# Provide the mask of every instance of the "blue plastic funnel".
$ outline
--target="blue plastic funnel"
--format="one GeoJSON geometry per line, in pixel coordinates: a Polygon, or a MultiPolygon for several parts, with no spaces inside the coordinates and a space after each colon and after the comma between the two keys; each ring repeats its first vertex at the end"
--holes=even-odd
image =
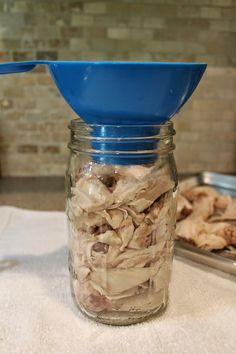
{"type": "MultiPolygon", "coordinates": [[[[38,64],[46,64],[61,94],[73,110],[88,124],[109,125],[119,125],[125,128],[113,131],[113,137],[102,128],[97,127],[92,134],[94,137],[115,138],[130,137],[125,125],[154,125],[166,122],[181,108],[191,95],[197,86],[206,68],[206,64],[198,63],[169,63],[125,62],[91,62],[69,61],[32,61],[28,62],[17,62],[0,64],[0,74],[5,74],[30,71],[38,64]]],[[[94,142],[96,149],[104,151],[114,149],[116,145],[107,145],[102,143],[94,142]]],[[[132,158],[123,162],[114,157],[108,162],[133,163],[132,158]]],[[[136,150],[146,150],[145,142],[136,145],[136,150]]],[[[126,145],[119,144],[119,150],[127,150],[126,145]]],[[[106,162],[106,153],[101,161],[106,162]]],[[[148,150],[156,147],[154,143],[148,150]]],[[[146,158],[144,163],[151,162],[146,158]]],[[[145,130],[142,136],[147,136],[145,130]]],[[[147,127],[149,134],[151,127],[147,127]]],[[[155,129],[152,133],[156,134],[155,129]]]]}

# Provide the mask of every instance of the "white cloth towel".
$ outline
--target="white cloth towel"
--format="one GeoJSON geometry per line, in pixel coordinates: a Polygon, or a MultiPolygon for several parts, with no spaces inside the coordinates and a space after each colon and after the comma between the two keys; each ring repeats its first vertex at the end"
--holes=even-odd
{"type": "Polygon", "coordinates": [[[114,327],[100,324],[86,318],[78,311],[73,302],[70,293],[67,260],[67,235],[66,218],[63,212],[41,212],[25,210],[9,207],[0,207],[0,354],[7,354],[15,353],[24,354],[78,354],[131,354],[148,353],[152,354],[161,353],[165,354],[218,353],[232,354],[236,352],[236,286],[234,278],[216,274],[208,270],[201,269],[178,260],[174,261],[173,273],[171,282],[169,304],[166,312],[161,316],[152,320],[136,325],[124,327],[114,327]]]}

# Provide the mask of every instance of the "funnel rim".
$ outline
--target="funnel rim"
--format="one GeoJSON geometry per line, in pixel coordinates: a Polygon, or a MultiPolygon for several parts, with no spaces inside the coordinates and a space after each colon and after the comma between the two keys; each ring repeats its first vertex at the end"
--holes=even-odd
{"type": "Polygon", "coordinates": [[[72,59],[74,60],[40,60],[18,61],[14,61],[4,62],[0,63],[1,66],[5,66],[5,65],[9,66],[14,64],[15,65],[34,65],[41,64],[45,65],[58,64],[81,64],[112,65],[165,65],[169,65],[173,66],[177,65],[196,66],[207,66],[207,62],[184,62],[174,61],[170,62],[160,61],[136,61],[114,60],[76,60],[72,59]]]}
{"type": "Polygon", "coordinates": [[[49,65],[54,64],[83,64],[106,65],[130,65],[134,65],[139,66],[137,65],[146,66],[150,66],[148,65],[154,66],[158,65],[165,66],[182,66],[180,65],[189,66],[201,66],[206,67],[208,63],[204,62],[165,62],[145,61],[95,61],[89,61],[69,60],[64,60],[60,61],[48,61],[44,63],[49,65]]]}

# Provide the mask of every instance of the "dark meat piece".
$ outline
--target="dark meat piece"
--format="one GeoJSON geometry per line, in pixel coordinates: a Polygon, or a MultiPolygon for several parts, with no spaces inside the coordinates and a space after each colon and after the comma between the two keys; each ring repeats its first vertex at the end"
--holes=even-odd
{"type": "Polygon", "coordinates": [[[117,180],[115,176],[113,175],[107,175],[103,176],[99,178],[102,183],[107,187],[110,192],[113,192],[116,186],[117,182],[117,180]]]}
{"type": "Polygon", "coordinates": [[[109,245],[106,244],[101,242],[98,242],[94,244],[92,248],[93,251],[103,253],[107,253],[108,251],[109,245]]]}
{"type": "Polygon", "coordinates": [[[105,224],[104,224],[100,226],[94,226],[90,227],[90,228],[89,232],[95,236],[97,236],[104,233],[109,230],[113,230],[112,229],[109,225],[105,224]]]}

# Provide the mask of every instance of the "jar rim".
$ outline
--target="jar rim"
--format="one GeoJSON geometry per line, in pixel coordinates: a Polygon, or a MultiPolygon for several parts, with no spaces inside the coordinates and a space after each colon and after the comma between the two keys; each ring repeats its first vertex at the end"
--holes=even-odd
{"type": "Polygon", "coordinates": [[[71,151],[75,151],[86,154],[91,154],[94,160],[107,163],[124,164],[137,164],[137,161],[142,164],[152,163],[155,160],[157,155],[171,153],[175,148],[173,141],[173,137],[175,133],[173,122],[169,121],[163,124],[153,125],[148,124],[144,125],[133,125],[129,124],[125,125],[108,125],[88,124],[78,119],[72,119],[68,127],[71,132],[71,139],[68,146],[71,151]]]}
{"type": "Polygon", "coordinates": [[[165,128],[170,129],[170,130],[174,128],[174,125],[172,121],[167,121],[162,124],[124,124],[120,125],[106,124],[90,124],[83,122],[80,118],[76,118],[71,120],[68,126],[69,129],[75,131],[82,128],[88,129],[95,128],[107,127],[108,128],[124,128],[122,127],[129,128],[152,128],[150,127],[157,128],[165,128]]]}

